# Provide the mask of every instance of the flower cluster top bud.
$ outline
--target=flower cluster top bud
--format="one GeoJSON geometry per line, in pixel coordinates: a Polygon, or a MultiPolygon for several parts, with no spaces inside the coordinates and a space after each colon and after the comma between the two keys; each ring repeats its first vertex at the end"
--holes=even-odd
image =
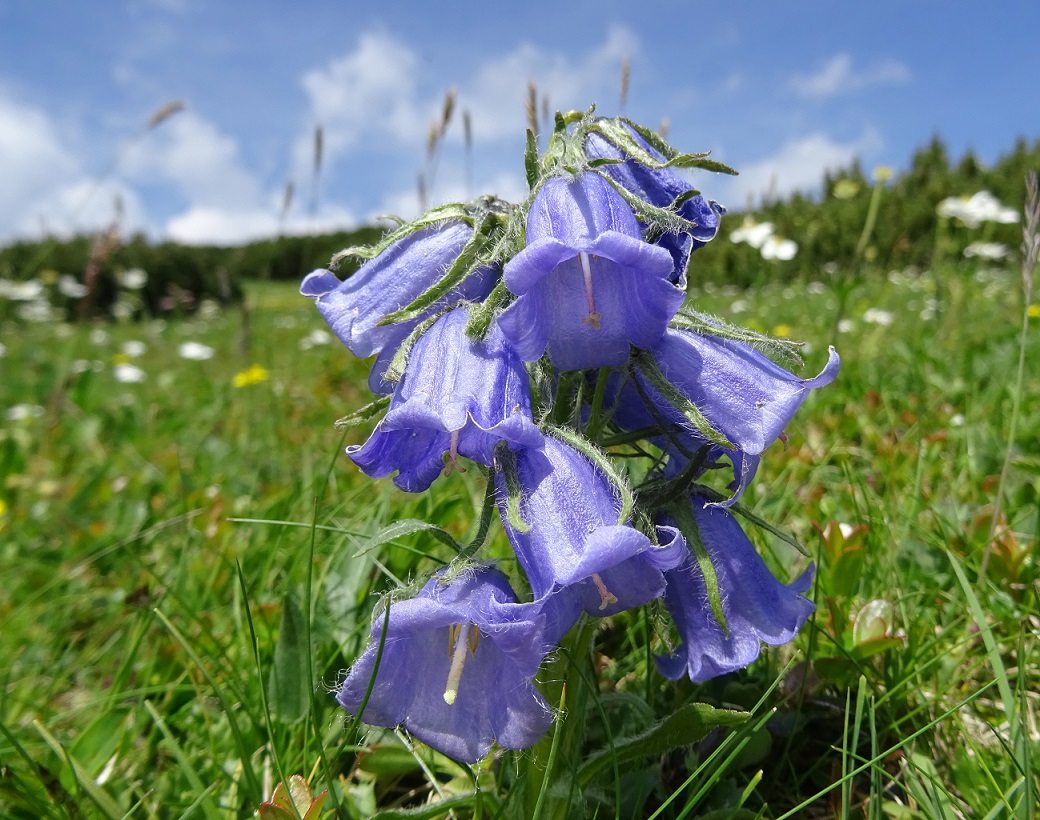
{"type": "Polygon", "coordinates": [[[358,357],[376,356],[368,384],[378,398],[343,423],[378,420],[369,440],[346,449],[353,462],[374,479],[391,476],[400,489],[417,493],[470,464],[486,473],[488,489],[481,521],[497,513],[516,560],[511,579],[476,555],[485,534],[410,598],[391,601],[373,623],[372,642],[345,677],[339,702],[371,725],[407,727],[416,737],[460,761],[475,762],[487,754],[493,741],[506,748],[526,748],[545,734],[553,715],[532,680],[545,657],[581,618],[610,616],[661,599],[672,615],[681,644],[658,660],[662,674],[699,681],[742,667],[756,659],[761,645],[788,642],[810,614],[811,565],[789,587],[774,579],[732,514],[768,446],[779,438],[811,390],[833,381],[840,365],[834,350],[821,374],[802,380],[776,361],[793,362],[792,348],[684,307],[687,282],[696,276],[695,252],[715,237],[725,209],[700,195],[679,169],[734,173],[705,154],[681,154],[656,134],[624,118],[599,118],[591,111],[561,114],[542,154],[530,133],[525,163],[531,194],[517,205],[493,197],[435,208],[370,247],[346,249],[330,266],[351,255],[364,263],[343,282],[330,269],[312,272],[301,285],[337,337],[358,357]],[[636,469],[616,451],[619,444],[635,445],[644,462],[636,469]],[[718,488],[709,480],[728,473],[718,488]]]}

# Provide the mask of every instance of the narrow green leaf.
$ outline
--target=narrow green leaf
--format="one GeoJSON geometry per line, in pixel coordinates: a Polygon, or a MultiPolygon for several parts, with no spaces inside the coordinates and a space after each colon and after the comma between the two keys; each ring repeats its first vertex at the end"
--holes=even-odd
{"type": "Polygon", "coordinates": [[[469,318],[465,331],[467,336],[474,339],[483,339],[487,333],[499,307],[508,298],[509,293],[503,281],[499,280],[486,299],[481,303],[470,309],[469,318]]]}
{"type": "Polygon", "coordinates": [[[268,692],[273,716],[285,723],[295,723],[307,716],[312,695],[305,637],[306,628],[303,613],[293,592],[287,592],[283,597],[278,637],[275,648],[273,665],[270,670],[268,682],[268,692]]]}
{"type": "Polygon", "coordinates": [[[615,740],[613,747],[593,753],[579,769],[577,777],[580,785],[585,789],[605,770],[618,763],[664,754],[674,749],[690,745],[702,739],[714,728],[738,726],[751,718],[751,713],[716,708],[707,704],[693,703],[685,706],[635,737],[615,740]]]}
{"type": "Polygon", "coordinates": [[[33,725],[50,748],[68,767],[77,784],[90,799],[105,816],[114,820],[124,817],[125,812],[109,794],[96,784],[90,774],[60,743],[46,728],[39,720],[34,720],[33,725]]]}
{"type": "Polygon", "coordinates": [[[362,546],[354,553],[353,557],[357,558],[401,538],[421,532],[429,535],[438,541],[450,547],[457,552],[462,551],[462,547],[450,533],[431,523],[418,519],[402,519],[385,527],[363,541],[362,546]]]}
{"type": "Polygon", "coordinates": [[[488,792],[476,792],[466,796],[446,799],[417,808],[409,809],[393,809],[380,811],[373,815],[369,820],[430,820],[450,816],[451,812],[461,810],[478,810],[482,809],[493,811],[498,807],[498,800],[488,792]]]}
{"type": "Polygon", "coordinates": [[[144,699],[143,704],[166,742],[168,750],[172,753],[177,762],[180,769],[195,792],[203,798],[200,807],[206,817],[218,819],[221,815],[214,801],[209,797],[207,789],[191,760],[185,753],[175,734],[171,732],[165,721],[155,708],[149,699],[144,699]]]}

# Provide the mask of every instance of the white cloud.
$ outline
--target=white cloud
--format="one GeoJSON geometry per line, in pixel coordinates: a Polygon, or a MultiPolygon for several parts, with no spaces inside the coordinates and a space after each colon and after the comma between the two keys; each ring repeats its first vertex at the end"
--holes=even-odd
{"type": "Polygon", "coordinates": [[[195,111],[187,110],[176,115],[153,131],[149,132],[129,151],[123,164],[126,174],[137,181],[173,183],[192,205],[231,207],[259,204],[264,196],[256,176],[243,166],[237,142],[195,111]]]}
{"type": "Polygon", "coordinates": [[[54,125],[43,111],[0,96],[0,217],[0,228],[5,234],[15,225],[23,230],[30,229],[42,200],[58,186],[68,182],[69,178],[78,172],[78,164],[74,156],[62,142],[54,125]]]}
{"type": "MultiPolygon", "coordinates": [[[[365,131],[396,137],[398,141],[412,141],[417,131],[426,127],[427,117],[421,113],[417,98],[417,74],[418,58],[412,49],[389,34],[378,32],[362,34],[355,50],[321,67],[307,72],[301,81],[309,99],[313,118],[324,130],[326,155],[331,158],[353,147],[365,131]]],[[[312,161],[313,134],[309,131],[297,141],[296,153],[297,167],[307,167],[312,161]]]]}
{"type": "MultiPolygon", "coordinates": [[[[639,50],[639,41],[629,29],[613,25],[602,43],[583,54],[572,52],[549,52],[525,42],[480,64],[470,78],[447,79],[444,85],[431,89],[419,74],[420,58],[410,46],[383,32],[363,33],[353,51],[305,74],[301,81],[309,99],[312,122],[323,126],[326,158],[331,160],[371,138],[408,149],[417,164],[431,122],[441,109],[448,86],[457,88],[456,112],[469,111],[476,143],[481,146],[504,138],[521,139],[526,125],[525,105],[529,81],[534,81],[540,93],[547,96],[552,110],[587,106],[589,101],[617,99],[622,58],[635,56],[639,50]]],[[[301,173],[313,163],[313,124],[296,140],[294,167],[301,173]]],[[[451,140],[461,140],[461,128],[455,127],[448,132],[451,140]]]]}
{"type": "Polygon", "coordinates": [[[903,84],[911,80],[911,71],[902,63],[893,59],[883,60],[865,68],[854,69],[852,57],[847,51],[833,55],[817,72],[809,74],[796,74],[789,80],[789,86],[797,95],[809,98],[822,99],[853,92],[870,86],[903,84]]]}
{"type": "Polygon", "coordinates": [[[187,244],[231,245],[274,236],[280,233],[293,235],[329,232],[351,229],[359,224],[357,218],[347,210],[337,206],[325,206],[312,218],[305,216],[295,216],[280,224],[276,209],[258,207],[224,208],[200,205],[194,206],[170,220],[165,227],[164,235],[173,240],[187,244]]]}
{"type": "Polygon", "coordinates": [[[772,156],[738,168],[740,175],[734,178],[719,177],[720,185],[715,188],[714,197],[733,209],[743,208],[751,197],[782,197],[798,191],[815,193],[821,185],[824,173],[846,167],[863,154],[879,151],[883,141],[875,129],[868,129],[852,142],[837,142],[824,132],[817,132],[784,143],[772,156]]]}
{"type": "Polygon", "coordinates": [[[612,113],[610,102],[618,99],[622,59],[637,56],[640,42],[629,29],[616,25],[611,27],[605,40],[589,52],[574,60],[575,52],[548,52],[525,42],[511,51],[480,66],[471,82],[463,85],[459,93],[459,107],[470,111],[473,122],[474,137],[478,140],[495,140],[523,134],[527,124],[525,109],[529,81],[534,81],[540,94],[548,97],[551,111],[587,107],[589,101],[600,100],[603,113],[612,113]]]}

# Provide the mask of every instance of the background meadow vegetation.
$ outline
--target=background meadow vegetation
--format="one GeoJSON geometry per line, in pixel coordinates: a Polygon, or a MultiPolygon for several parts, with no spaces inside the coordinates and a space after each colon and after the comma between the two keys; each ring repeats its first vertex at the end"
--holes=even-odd
{"type": "MultiPolygon", "coordinates": [[[[441,566],[449,547],[391,523],[416,518],[437,522],[463,539],[485,490],[475,469],[414,497],[365,478],[340,453],[366,430],[340,431],[333,422],[366,402],[366,368],[332,339],[310,301],[296,295],[296,277],[349,242],[349,237],[284,239],[238,249],[155,248],[131,241],[102,260],[111,295],[92,314],[122,302],[115,319],[68,322],[79,310],[55,285],[61,273],[82,271],[90,254],[63,256],[75,243],[12,246],[0,253],[0,279],[41,282],[58,304],[50,316],[25,317],[19,301],[0,298],[0,811],[3,817],[248,817],[292,774],[327,795],[319,811],[345,817],[506,817],[519,786],[509,753],[470,770],[393,731],[366,731],[337,708],[329,692],[365,643],[377,595],[441,566]],[[171,282],[193,296],[160,307],[171,282]],[[147,270],[147,282],[128,290],[126,270],[147,270]]],[[[586,682],[600,691],[582,760],[558,760],[557,787],[579,789],[587,817],[796,817],[987,818],[1036,817],[1040,787],[1040,569],[1036,555],[1040,517],[1040,341],[1027,319],[1040,317],[1017,255],[1023,225],[967,226],[935,216],[940,199],[986,188],[1018,211],[1024,203],[1023,169],[1040,166],[1040,145],[1020,144],[992,170],[965,159],[951,167],[937,139],[881,191],[856,167],[827,180],[824,199],[771,202],[754,215],[801,245],[792,261],[764,260],[756,249],[728,240],[742,216],[729,216],[723,234],[694,257],[689,298],[697,308],[772,334],[805,340],[806,373],[816,373],[833,343],[844,357],[838,382],[813,393],[789,431],[790,443],[771,447],[746,501],[755,513],[804,545],[808,559],[777,534],[750,528],[777,575],[789,579],[814,560],[816,614],[792,646],[769,652],[746,671],[698,686],[657,676],[647,647],[663,652],[654,614],[627,613],[602,622],[586,682]],[[748,712],[740,726],[692,742],[681,736],[641,744],[639,733],[692,701],[748,712]],[[962,255],[975,239],[1004,242],[1013,253],[997,263],[962,255]],[[872,198],[877,201],[876,227],[860,245],[872,198]]],[[[267,817],[304,816],[303,801],[264,809],[267,817]]]]}

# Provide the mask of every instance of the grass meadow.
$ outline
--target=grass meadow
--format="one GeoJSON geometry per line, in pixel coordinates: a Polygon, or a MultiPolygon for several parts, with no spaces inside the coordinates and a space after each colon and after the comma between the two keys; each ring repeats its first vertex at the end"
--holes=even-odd
{"type": "MultiPolygon", "coordinates": [[[[298,774],[325,796],[321,817],[516,817],[517,764],[508,752],[468,769],[395,732],[357,727],[328,694],[367,640],[376,595],[440,567],[449,548],[414,532],[384,544],[380,531],[398,519],[425,518],[465,538],[485,490],[478,470],[440,480],[428,493],[413,496],[365,478],[341,452],[367,431],[337,429],[333,422],[367,402],[366,368],[329,336],[312,304],[288,284],[246,283],[248,310],[207,311],[176,321],[82,325],[3,323],[0,401],[0,817],[251,817],[282,780],[298,774]],[[208,344],[216,354],[205,361],[180,357],[182,342],[208,344]],[[116,380],[117,365],[130,363],[144,374],[136,383],[116,380]]],[[[1020,274],[1012,269],[965,263],[935,272],[870,271],[790,283],[764,281],[755,288],[693,287],[695,306],[759,330],[805,340],[806,373],[818,373],[832,342],[844,358],[837,383],[813,393],[782,444],[770,448],[746,500],[755,513],[804,545],[809,558],[766,529],[750,533],[780,577],[788,580],[814,560],[816,614],[791,646],[769,651],[747,671],[699,686],[661,679],[650,660],[655,618],[634,611],[600,623],[592,666],[601,706],[589,714],[587,757],[609,750],[595,776],[583,777],[576,817],[1034,818],[1040,793],[1040,562],[1040,342],[1034,326],[1026,335],[1022,387],[1016,386],[1024,310],[1020,274]],[[750,713],[740,727],[688,744],[635,756],[624,741],[686,703],[700,701],[750,713]]],[[[560,759],[557,780],[570,783],[582,760],[560,759]]],[[[267,808],[265,817],[301,817],[305,810],[267,808]]],[[[497,521],[494,541],[503,559],[510,553],[497,521]]]]}

